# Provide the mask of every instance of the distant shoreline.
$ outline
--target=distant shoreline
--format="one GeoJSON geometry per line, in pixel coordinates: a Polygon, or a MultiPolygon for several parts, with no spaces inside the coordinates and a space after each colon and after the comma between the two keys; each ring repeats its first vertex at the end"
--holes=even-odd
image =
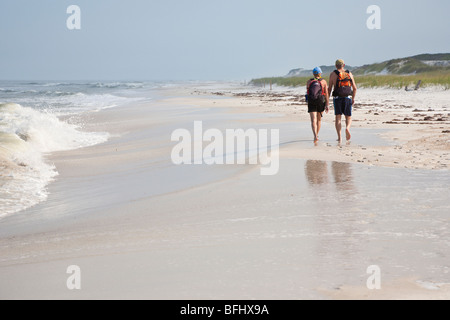
{"type": "MultiPolygon", "coordinates": [[[[403,89],[402,88],[414,86],[421,80],[421,87],[438,86],[445,90],[450,89],[450,73],[435,74],[429,73],[422,73],[424,74],[406,75],[355,75],[355,79],[359,87],[372,88],[378,88],[382,87],[403,89]]],[[[306,83],[312,76],[308,77],[269,77],[252,79],[249,83],[250,85],[261,86],[265,86],[276,85],[288,87],[297,87],[306,85],[306,83]]],[[[323,76],[327,81],[329,78],[329,74],[323,76]]]]}
{"type": "MultiPolygon", "coordinates": [[[[447,90],[450,88],[450,53],[441,53],[437,54],[422,54],[410,57],[393,59],[378,63],[369,64],[358,67],[345,66],[357,77],[358,86],[365,87],[379,87],[402,88],[416,84],[421,81],[421,86],[441,86],[447,90]]],[[[253,79],[250,83],[255,85],[274,84],[294,87],[305,84],[307,80],[312,77],[312,70],[299,68],[290,70],[286,76],[282,77],[266,77],[253,79]]],[[[335,69],[334,66],[320,66],[323,71],[324,78],[328,78],[331,73],[335,69]]]]}

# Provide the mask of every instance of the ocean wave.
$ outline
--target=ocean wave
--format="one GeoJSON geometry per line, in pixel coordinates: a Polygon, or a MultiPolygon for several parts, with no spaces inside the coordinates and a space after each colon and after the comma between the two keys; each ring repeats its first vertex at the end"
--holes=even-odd
{"type": "Polygon", "coordinates": [[[36,82],[19,82],[20,84],[28,86],[36,86],[49,87],[64,86],[68,86],[79,85],[78,83],[72,82],[49,82],[40,81],[36,82]]]}
{"type": "Polygon", "coordinates": [[[54,166],[45,162],[42,154],[38,152],[17,135],[13,134],[8,134],[1,132],[0,139],[0,219],[8,215],[25,209],[47,199],[47,194],[46,187],[58,174],[54,166]]]}
{"type": "Polygon", "coordinates": [[[63,91],[45,90],[23,89],[19,88],[11,89],[0,88],[0,93],[5,93],[24,94],[50,96],[67,96],[76,95],[80,93],[80,92],[63,91]]]}
{"type": "Polygon", "coordinates": [[[37,81],[0,81],[0,217],[25,209],[46,199],[48,195],[47,186],[58,174],[55,167],[46,161],[46,154],[51,152],[67,150],[94,145],[105,141],[109,138],[107,133],[92,133],[84,132],[74,124],[79,119],[78,115],[87,112],[95,112],[105,109],[145,100],[152,99],[151,93],[152,83],[136,82],[93,82],[89,81],[77,82],[37,81]],[[71,124],[61,121],[59,117],[64,117],[70,118],[71,124]],[[1,103],[1,101],[10,101],[15,103],[1,103]]]}
{"type": "Polygon", "coordinates": [[[145,84],[146,83],[140,82],[106,82],[108,83],[96,82],[98,83],[93,83],[90,85],[94,88],[108,88],[112,89],[119,88],[128,88],[135,89],[144,88],[145,84]]]}
{"type": "Polygon", "coordinates": [[[55,167],[46,161],[45,156],[49,152],[69,150],[90,146],[104,142],[109,138],[107,133],[82,132],[77,126],[63,122],[54,114],[40,111],[13,103],[0,104],[0,218],[7,215],[27,208],[45,200],[48,196],[46,187],[58,174],[55,167]]]}
{"type": "Polygon", "coordinates": [[[55,92],[54,95],[35,101],[35,107],[42,109],[50,109],[61,115],[75,114],[88,111],[97,111],[122,105],[130,102],[140,100],[131,98],[123,97],[107,93],[108,94],[86,94],[81,92],[77,92],[69,95],[63,92],[55,92]]]}
{"type": "Polygon", "coordinates": [[[66,113],[69,115],[87,111],[98,111],[103,109],[125,104],[139,100],[148,95],[148,91],[145,89],[151,88],[151,84],[137,81],[133,82],[80,82],[76,83],[70,82],[12,82],[0,81],[0,101],[13,101],[19,104],[41,110],[51,110],[61,115],[66,113]]]}
{"type": "Polygon", "coordinates": [[[98,111],[109,108],[114,107],[138,100],[137,98],[131,98],[123,97],[107,93],[108,94],[88,94],[81,92],[51,91],[39,91],[33,94],[29,91],[13,95],[3,97],[4,100],[13,100],[22,105],[26,105],[41,111],[46,110],[59,115],[72,115],[88,111],[98,111]]]}
{"type": "Polygon", "coordinates": [[[13,93],[17,92],[16,90],[10,89],[0,88],[0,92],[5,93],[13,93]]]}

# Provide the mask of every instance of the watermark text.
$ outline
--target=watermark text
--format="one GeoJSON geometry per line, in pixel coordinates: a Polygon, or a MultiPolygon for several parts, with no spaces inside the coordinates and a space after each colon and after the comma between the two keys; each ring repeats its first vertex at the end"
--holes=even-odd
{"type": "Polygon", "coordinates": [[[366,22],[366,25],[369,30],[380,30],[381,28],[381,10],[379,6],[375,5],[370,5],[367,9],[367,14],[370,14],[366,22]]]}
{"type": "Polygon", "coordinates": [[[217,129],[213,128],[203,131],[203,121],[194,121],[193,135],[188,129],[176,129],[171,136],[171,141],[178,141],[179,143],[173,147],[171,155],[172,162],[177,165],[205,164],[209,165],[238,164],[261,164],[260,171],[261,175],[274,175],[278,173],[279,167],[279,129],[270,129],[270,140],[269,138],[269,129],[249,129],[245,130],[241,129],[226,129],[225,133],[217,129]]]}
{"type": "Polygon", "coordinates": [[[71,15],[66,19],[66,25],[69,30],[80,30],[81,28],[81,10],[79,6],[75,5],[71,5],[67,8],[66,13],[71,15]]]}

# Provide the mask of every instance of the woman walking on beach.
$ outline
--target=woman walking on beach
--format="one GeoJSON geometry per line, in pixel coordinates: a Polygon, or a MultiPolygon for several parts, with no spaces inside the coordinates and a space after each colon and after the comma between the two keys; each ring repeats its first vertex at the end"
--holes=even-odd
{"type": "Polygon", "coordinates": [[[328,113],[329,109],[329,101],[328,86],[326,81],[321,77],[322,71],[320,67],[316,67],[313,71],[314,78],[310,79],[307,83],[307,93],[306,97],[308,104],[308,113],[310,113],[312,130],[314,135],[314,143],[317,143],[319,139],[319,132],[321,128],[321,122],[323,115],[324,110],[328,113]]]}
{"type": "Polygon", "coordinates": [[[342,114],[344,114],[346,119],[346,138],[348,142],[351,139],[350,128],[352,120],[352,107],[355,101],[355,97],[357,89],[354,78],[351,72],[345,69],[345,65],[344,60],[340,59],[335,62],[336,69],[330,76],[330,85],[328,89],[328,95],[329,97],[333,91],[333,101],[336,119],[335,124],[339,142],[342,142],[341,133],[342,126],[341,122],[342,114]]]}

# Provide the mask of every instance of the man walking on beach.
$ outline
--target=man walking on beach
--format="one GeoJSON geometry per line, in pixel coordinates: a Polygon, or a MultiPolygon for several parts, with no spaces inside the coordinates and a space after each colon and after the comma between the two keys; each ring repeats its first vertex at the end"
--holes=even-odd
{"type": "Polygon", "coordinates": [[[328,86],[326,80],[321,77],[322,71],[320,67],[316,67],[313,71],[314,78],[309,80],[307,83],[307,90],[308,112],[310,114],[312,130],[314,135],[314,143],[318,143],[318,135],[321,128],[321,123],[324,110],[328,113],[329,109],[329,101],[328,86]]]}
{"type": "Polygon", "coordinates": [[[342,126],[341,122],[342,114],[344,114],[346,121],[346,138],[348,142],[351,138],[350,128],[352,120],[352,107],[355,101],[355,97],[357,89],[354,78],[351,72],[345,69],[345,65],[344,60],[340,59],[335,62],[336,70],[330,74],[330,84],[328,90],[329,97],[333,92],[333,101],[335,113],[335,124],[339,142],[342,142],[341,133],[342,126]]]}

